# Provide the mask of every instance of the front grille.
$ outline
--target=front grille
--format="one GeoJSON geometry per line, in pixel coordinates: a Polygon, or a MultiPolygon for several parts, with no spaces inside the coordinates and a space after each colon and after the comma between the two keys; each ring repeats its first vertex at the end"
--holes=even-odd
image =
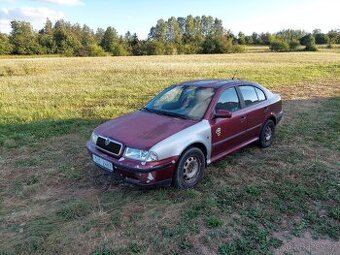
{"type": "Polygon", "coordinates": [[[110,139],[107,142],[107,138],[99,137],[98,136],[97,142],[96,144],[98,148],[104,150],[107,152],[116,156],[119,156],[121,152],[122,146],[123,145],[119,143],[110,139]]]}

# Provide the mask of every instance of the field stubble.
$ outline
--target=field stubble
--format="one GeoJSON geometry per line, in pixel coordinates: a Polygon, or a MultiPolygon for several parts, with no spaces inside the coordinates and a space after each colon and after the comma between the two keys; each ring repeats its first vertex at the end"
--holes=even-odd
{"type": "Polygon", "coordinates": [[[295,236],[303,238],[307,234],[338,246],[340,212],[339,167],[340,54],[332,52],[313,53],[254,53],[208,56],[159,56],[135,57],[0,59],[0,254],[44,254],[48,253],[123,254],[269,254],[284,244],[277,252],[290,252],[294,245],[289,240],[295,236]],[[237,69],[239,78],[256,81],[281,94],[284,100],[285,118],[278,128],[274,145],[264,150],[250,146],[210,166],[203,181],[194,189],[181,191],[170,188],[146,190],[124,184],[102,175],[91,163],[85,150],[84,145],[94,127],[103,121],[139,108],[160,90],[172,83],[193,79],[230,78],[237,69]]]}

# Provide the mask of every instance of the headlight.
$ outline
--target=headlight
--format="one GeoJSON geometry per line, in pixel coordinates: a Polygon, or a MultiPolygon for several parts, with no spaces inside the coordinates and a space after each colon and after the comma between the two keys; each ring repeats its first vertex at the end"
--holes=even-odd
{"type": "Polygon", "coordinates": [[[158,155],[154,152],[150,151],[146,151],[128,147],[126,149],[125,148],[124,157],[128,158],[145,162],[149,162],[158,160],[158,155]]]}
{"type": "Polygon", "coordinates": [[[97,135],[93,132],[92,131],[91,138],[92,143],[96,144],[97,143],[98,135],[97,135]]]}

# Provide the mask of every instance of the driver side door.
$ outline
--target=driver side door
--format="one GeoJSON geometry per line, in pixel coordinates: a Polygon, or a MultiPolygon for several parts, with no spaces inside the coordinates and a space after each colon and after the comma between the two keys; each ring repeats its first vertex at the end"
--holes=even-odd
{"type": "Polygon", "coordinates": [[[246,115],[244,111],[241,106],[241,102],[238,93],[235,88],[236,87],[232,87],[224,90],[221,94],[218,101],[215,106],[214,112],[219,109],[229,110],[232,114],[231,118],[215,118],[213,115],[210,121],[212,136],[212,161],[216,160],[235,150],[239,148],[240,145],[246,141],[246,137],[242,135],[245,131],[247,127],[246,115]]]}

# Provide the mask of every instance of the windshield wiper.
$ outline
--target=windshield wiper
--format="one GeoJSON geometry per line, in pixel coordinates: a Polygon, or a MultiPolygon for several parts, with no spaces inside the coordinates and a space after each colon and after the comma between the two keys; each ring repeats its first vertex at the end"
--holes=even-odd
{"type": "Polygon", "coordinates": [[[157,110],[152,109],[145,107],[144,107],[140,109],[148,112],[153,113],[160,115],[164,115],[162,114],[164,113],[157,110]]]}
{"type": "Polygon", "coordinates": [[[154,112],[152,110],[146,107],[144,107],[139,110],[142,110],[150,112],[154,112]]]}
{"type": "Polygon", "coordinates": [[[160,111],[160,113],[168,116],[180,118],[185,119],[190,119],[190,118],[184,115],[171,112],[164,111],[160,111]]]}
{"type": "Polygon", "coordinates": [[[187,116],[171,112],[163,111],[152,109],[145,107],[144,107],[140,110],[144,110],[151,113],[156,113],[154,114],[169,116],[178,118],[187,119],[192,119],[187,116]]]}

